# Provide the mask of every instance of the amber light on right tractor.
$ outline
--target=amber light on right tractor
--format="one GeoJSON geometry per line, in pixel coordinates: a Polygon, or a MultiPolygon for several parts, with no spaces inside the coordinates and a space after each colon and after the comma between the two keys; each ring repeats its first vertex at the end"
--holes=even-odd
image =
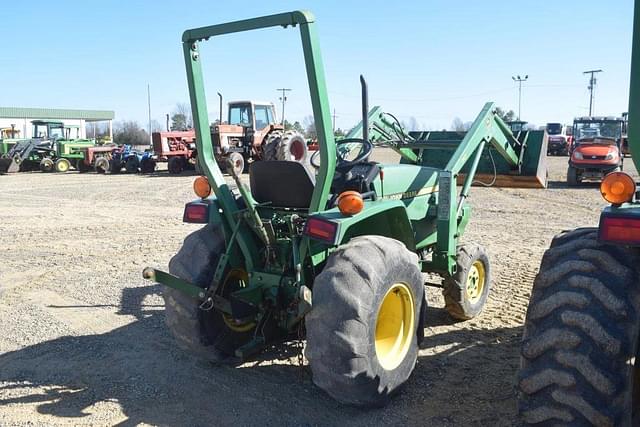
{"type": "Polygon", "coordinates": [[[632,201],[634,195],[636,191],[636,185],[633,179],[629,174],[622,172],[612,172],[605,177],[601,183],[600,190],[603,197],[606,201],[615,205],[620,205],[620,204],[632,201]]]}

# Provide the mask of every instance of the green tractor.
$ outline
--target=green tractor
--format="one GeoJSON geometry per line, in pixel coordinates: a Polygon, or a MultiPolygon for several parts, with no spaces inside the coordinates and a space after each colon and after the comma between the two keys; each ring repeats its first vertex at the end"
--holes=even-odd
{"type": "Polygon", "coordinates": [[[83,162],[86,148],[95,146],[95,140],[72,138],[72,131],[79,135],[78,126],[65,125],[61,122],[53,121],[36,120],[32,122],[34,130],[33,134],[34,138],[43,139],[48,139],[51,143],[51,151],[40,156],[39,163],[40,170],[44,172],[66,172],[72,167],[79,169],[79,163],[83,162]]]}
{"type": "Polygon", "coordinates": [[[10,173],[14,172],[40,170],[44,172],[67,172],[72,166],[77,169],[83,161],[86,148],[95,146],[95,141],[86,139],[72,139],[72,129],[78,134],[78,126],[70,126],[58,121],[42,120],[33,120],[33,139],[12,139],[0,141],[0,149],[7,152],[0,152],[0,173],[10,173]]]}
{"type": "Polygon", "coordinates": [[[316,385],[341,402],[356,405],[382,405],[404,384],[415,367],[425,325],[425,284],[442,287],[448,312],[456,319],[471,319],[479,314],[486,302],[492,278],[489,257],[482,245],[460,241],[472,213],[466,199],[477,172],[486,164],[496,176],[499,172],[544,186],[547,172],[538,170],[546,150],[544,132],[525,131],[514,134],[494,112],[493,103],[487,103],[467,134],[406,133],[392,115],[383,113],[378,106],[368,111],[366,87],[362,78],[363,120],[347,139],[335,142],[320,50],[313,16],[307,12],[292,12],[189,30],[182,37],[200,166],[205,175],[195,179],[194,189],[199,198],[185,206],[184,221],[205,225],[187,237],[180,251],[169,261],[169,273],[148,267],[142,275],[163,285],[167,325],[180,346],[211,361],[249,358],[270,344],[291,336],[307,338],[305,351],[316,385]],[[232,188],[225,180],[213,153],[201,63],[200,43],[220,35],[271,27],[299,27],[313,112],[318,135],[319,150],[312,162],[318,169],[314,172],[300,162],[276,161],[252,163],[249,171],[250,189],[245,188],[237,173],[232,173],[237,188],[232,188]],[[369,160],[374,142],[387,144],[401,156],[400,164],[380,164],[369,160]],[[441,276],[441,282],[425,283],[424,273],[441,276]],[[456,181],[461,179],[462,187],[458,192],[456,181]]]}
{"type": "MultiPolygon", "coordinates": [[[[640,426],[640,229],[640,197],[635,180],[624,172],[614,171],[604,177],[599,190],[610,205],[601,212],[599,227],[586,227],[564,232],[555,237],[542,259],[539,272],[535,279],[526,318],[521,349],[521,366],[518,376],[519,412],[525,424],[556,425],[640,426]]],[[[640,171],[640,20],[640,0],[635,0],[629,108],[628,143],[636,169],[640,171]]]]}

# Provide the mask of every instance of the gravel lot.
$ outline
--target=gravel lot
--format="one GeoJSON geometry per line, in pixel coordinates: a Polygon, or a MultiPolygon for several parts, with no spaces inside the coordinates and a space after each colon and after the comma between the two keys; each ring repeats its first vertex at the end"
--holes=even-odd
{"type": "Polygon", "coordinates": [[[186,235],[198,227],[181,223],[183,204],[194,198],[191,188],[192,176],[169,176],[165,171],[150,176],[28,173],[0,176],[0,228],[5,256],[0,266],[0,425],[317,425],[513,425],[516,419],[514,380],[518,362],[518,347],[531,286],[542,254],[554,234],[564,229],[596,224],[604,203],[595,185],[569,189],[563,184],[567,158],[550,158],[549,190],[474,188],[469,201],[475,209],[465,238],[484,244],[490,253],[493,272],[492,292],[483,315],[473,321],[453,323],[442,309],[444,302],[437,289],[428,289],[430,303],[428,336],[420,353],[419,362],[404,391],[383,409],[365,410],[341,406],[312,384],[308,371],[297,366],[293,345],[282,344],[241,366],[213,366],[199,362],[177,348],[164,325],[163,303],[158,287],[143,280],[140,273],[146,265],[165,268],[186,235]]]}

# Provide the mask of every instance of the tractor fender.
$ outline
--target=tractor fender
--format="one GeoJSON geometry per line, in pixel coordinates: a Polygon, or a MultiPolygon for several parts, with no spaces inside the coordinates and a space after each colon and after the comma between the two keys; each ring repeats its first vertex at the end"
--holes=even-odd
{"type": "Polygon", "coordinates": [[[352,238],[364,235],[378,235],[395,239],[403,243],[409,250],[414,251],[416,247],[414,233],[404,203],[398,200],[365,201],[365,208],[358,214],[351,216],[343,216],[336,207],[319,215],[327,220],[338,224],[336,237],[334,241],[337,246],[346,243],[352,238]]]}

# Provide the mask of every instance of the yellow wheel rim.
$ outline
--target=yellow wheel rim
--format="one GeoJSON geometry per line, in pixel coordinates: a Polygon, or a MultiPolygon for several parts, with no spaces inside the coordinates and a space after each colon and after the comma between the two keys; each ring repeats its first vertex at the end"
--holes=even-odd
{"type": "MultiPolygon", "coordinates": [[[[248,276],[247,272],[241,269],[232,269],[227,275],[224,280],[221,291],[223,296],[224,295],[234,291],[247,286],[248,276]]],[[[222,313],[222,317],[225,324],[229,329],[240,333],[249,331],[255,327],[255,322],[240,322],[229,315],[225,313],[222,313]]]]}
{"type": "Polygon", "coordinates": [[[386,293],[379,308],[376,321],[375,340],[376,355],[381,366],[386,370],[395,369],[404,360],[412,342],[415,321],[414,298],[408,286],[403,283],[395,283],[386,293]]]}
{"type": "Polygon", "coordinates": [[[62,161],[58,163],[58,170],[61,172],[65,172],[69,169],[69,165],[66,161],[62,161]]]}
{"type": "Polygon", "coordinates": [[[472,304],[477,302],[481,297],[484,291],[486,274],[484,264],[480,260],[476,260],[472,265],[470,269],[467,277],[466,290],[467,298],[472,304]]]}

